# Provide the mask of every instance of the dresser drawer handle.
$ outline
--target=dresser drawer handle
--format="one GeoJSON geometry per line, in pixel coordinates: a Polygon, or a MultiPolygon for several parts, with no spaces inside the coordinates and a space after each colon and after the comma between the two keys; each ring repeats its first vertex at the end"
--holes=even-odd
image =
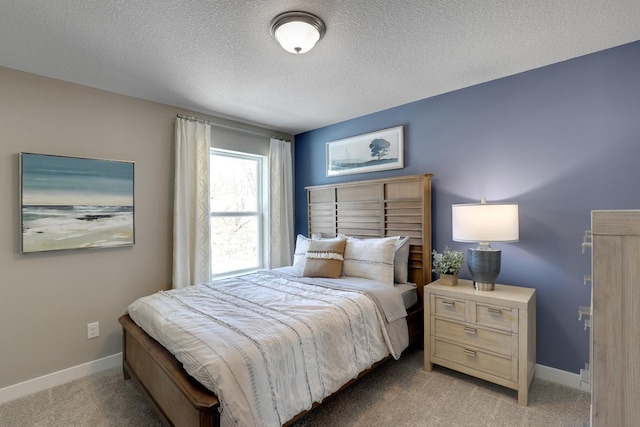
{"type": "Polygon", "coordinates": [[[502,312],[502,310],[501,309],[493,308],[489,307],[488,310],[489,313],[496,314],[501,314],[502,312]]]}
{"type": "Polygon", "coordinates": [[[476,352],[472,350],[466,349],[464,349],[463,352],[468,356],[472,357],[476,357],[476,352]]]}
{"type": "Polygon", "coordinates": [[[477,332],[478,331],[474,328],[466,327],[464,327],[464,332],[475,335],[477,332]]]}
{"type": "Polygon", "coordinates": [[[442,300],[442,305],[448,306],[449,307],[453,307],[455,303],[454,301],[442,300]]]}

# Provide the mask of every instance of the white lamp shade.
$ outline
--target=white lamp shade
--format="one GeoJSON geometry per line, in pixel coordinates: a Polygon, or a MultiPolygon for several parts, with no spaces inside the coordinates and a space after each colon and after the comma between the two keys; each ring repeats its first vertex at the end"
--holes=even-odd
{"type": "Polygon", "coordinates": [[[513,203],[501,204],[479,203],[461,204],[452,205],[452,240],[459,242],[515,242],[519,240],[519,232],[518,205],[513,203]]]}
{"type": "Polygon", "coordinates": [[[312,49],[320,38],[320,33],[314,26],[302,21],[291,21],[280,25],[274,32],[274,36],[280,44],[282,48],[289,52],[299,54],[307,52],[312,49]]]}

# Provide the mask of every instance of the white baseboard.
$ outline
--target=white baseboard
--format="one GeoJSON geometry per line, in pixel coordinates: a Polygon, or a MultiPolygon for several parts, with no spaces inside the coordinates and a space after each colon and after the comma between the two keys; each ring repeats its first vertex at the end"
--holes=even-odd
{"type": "Polygon", "coordinates": [[[542,365],[537,364],[536,366],[535,377],[572,388],[589,392],[590,390],[588,385],[581,383],[579,374],[573,373],[542,365]]]}
{"type": "Polygon", "coordinates": [[[122,366],[122,352],[116,354],[49,374],[20,383],[2,388],[0,388],[0,404],[37,392],[41,391],[106,370],[117,367],[122,366]]]}
{"type": "MultiPolygon", "coordinates": [[[[119,367],[122,363],[122,353],[118,353],[100,359],[46,375],[0,389],[0,404],[37,392],[41,391],[108,369],[119,367]]],[[[566,386],[572,388],[585,391],[589,391],[588,387],[581,385],[580,376],[577,374],[537,364],[535,375],[538,378],[566,386]]]]}

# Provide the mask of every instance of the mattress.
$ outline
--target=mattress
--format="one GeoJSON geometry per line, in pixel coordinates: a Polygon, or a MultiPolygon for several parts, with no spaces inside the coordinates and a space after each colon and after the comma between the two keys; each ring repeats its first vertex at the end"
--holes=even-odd
{"type": "Polygon", "coordinates": [[[395,284],[393,287],[401,293],[405,309],[410,308],[418,302],[418,297],[417,288],[415,284],[409,283],[404,284],[395,284]]]}

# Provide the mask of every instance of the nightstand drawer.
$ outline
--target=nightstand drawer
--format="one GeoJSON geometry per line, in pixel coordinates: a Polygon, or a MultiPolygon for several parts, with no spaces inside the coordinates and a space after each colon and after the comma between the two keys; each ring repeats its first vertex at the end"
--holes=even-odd
{"type": "Polygon", "coordinates": [[[512,335],[512,333],[486,329],[469,324],[459,323],[433,317],[432,322],[433,327],[432,334],[439,338],[444,338],[451,341],[456,341],[463,345],[467,345],[480,348],[511,357],[518,357],[517,336],[512,335]]]}
{"type": "Polygon", "coordinates": [[[474,348],[456,344],[438,339],[433,337],[432,343],[434,355],[433,353],[434,362],[439,358],[443,360],[449,361],[511,381],[517,381],[517,369],[518,359],[496,355],[474,348]]]}
{"type": "Polygon", "coordinates": [[[452,298],[435,295],[433,295],[432,300],[433,306],[432,311],[435,315],[447,317],[464,321],[465,319],[465,301],[463,300],[452,298]]]}
{"type": "Polygon", "coordinates": [[[518,332],[518,310],[514,308],[478,303],[476,305],[476,323],[479,325],[483,325],[498,328],[515,332],[518,332]]]}

